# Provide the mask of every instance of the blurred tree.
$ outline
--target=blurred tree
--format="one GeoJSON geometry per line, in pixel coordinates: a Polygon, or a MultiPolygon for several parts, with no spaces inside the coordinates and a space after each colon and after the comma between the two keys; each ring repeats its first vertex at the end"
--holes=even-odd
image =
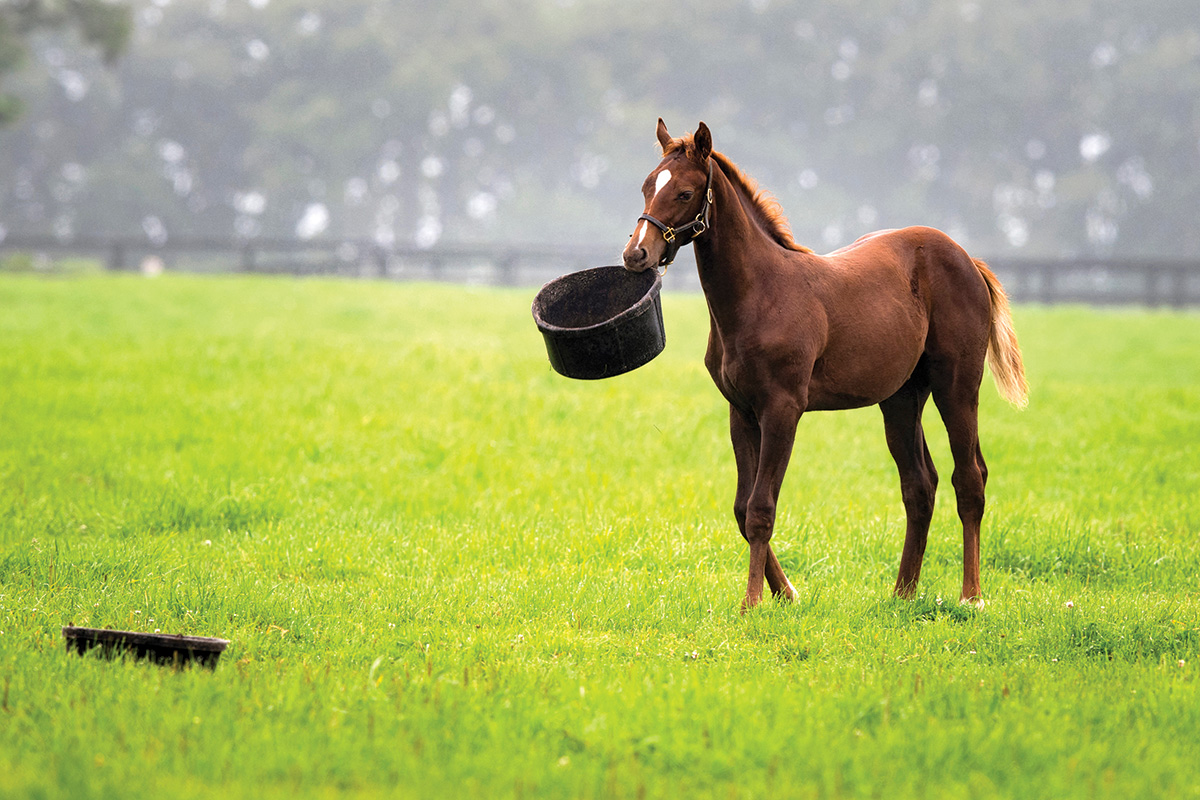
{"type": "MultiPolygon", "coordinates": [[[[27,37],[39,30],[75,30],[85,44],[96,47],[106,63],[112,64],[127,45],[132,28],[132,17],[128,6],[107,0],[0,0],[0,83],[11,72],[20,67],[25,59],[27,37]]],[[[21,112],[22,104],[16,96],[0,92],[0,125],[13,122],[21,112]]]]}
{"type": "MultiPolygon", "coordinates": [[[[85,232],[258,236],[322,235],[426,246],[445,240],[611,241],[618,250],[641,209],[640,183],[655,161],[654,122],[661,114],[677,134],[705,119],[723,149],[783,202],[800,242],[830,249],[872,229],[919,223],[943,227],[980,254],[1200,254],[1200,230],[1190,218],[1200,193],[1200,25],[1191,0],[1015,0],[1009,3],[924,0],[689,0],[682,4],[647,4],[640,0],[456,0],[405,4],[376,0],[131,0],[133,30],[127,54],[113,71],[51,32],[34,39],[32,67],[10,77],[28,107],[20,123],[0,130],[0,227],[68,236],[85,232]]],[[[14,0],[0,0],[0,66],[22,50],[14,0]]],[[[47,2],[19,8],[68,8],[47,2]]]]}

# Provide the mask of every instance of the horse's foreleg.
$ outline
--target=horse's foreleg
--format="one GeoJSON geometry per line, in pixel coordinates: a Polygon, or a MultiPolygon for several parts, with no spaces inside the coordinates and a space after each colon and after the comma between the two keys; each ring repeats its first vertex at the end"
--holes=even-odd
{"type": "MultiPolygon", "coordinates": [[[[737,469],[737,487],[734,504],[734,513],[741,535],[749,541],[746,529],[746,519],[750,496],[753,489],[758,468],[761,433],[756,422],[730,405],[730,430],[737,469]]],[[[764,573],[766,581],[773,595],[787,601],[793,600],[795,596],[794,588],[788,579],[775,553],[768,543],[764,573]]]]}
{"type": "Polygon", "coordinates": [[[743,609],[752,607],[761,602],[764,578],[770,573],[778,583],[778,590],[772,582],[772,590],[788,594],[792,590],[770,546],[774,526],[778,496],[790,457],[800,413],[799,409],[782,404],[779,408],[770,409],[759,417],[759,457],[753,485],[746,504],[744,534],[750,546],[750,561],[746,595],[743,602],[743,609]]]}

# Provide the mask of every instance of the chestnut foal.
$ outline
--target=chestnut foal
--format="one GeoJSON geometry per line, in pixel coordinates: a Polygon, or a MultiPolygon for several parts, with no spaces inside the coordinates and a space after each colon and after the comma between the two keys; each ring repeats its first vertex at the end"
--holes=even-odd
{"type": "Polygon", "coordinates": [[[876,232],[824,257],[795,243],[778,204],[713,147],[710,130],[701,122],[695,134],[673,139],[660,118],[656,132],[664,157],[644,182],[645,210],[623,253],[624,268],[635,272],[668,265],[682,245],[693,242],[700,280],[710,312],[710,332],[705,364],[730,408],[730,430],[738,477],[733,513],[751,552],[743,610],[761,602],[764,576],[774,595],[790,599],[795,593],[771,547],[777,501],[801,415],[807,411],[848,409],[878,404],[882,410],[888,446],[898,469],[908,524],[894,594],[911,598],[918,584],[938,479],[920,422],[925,404],[931,394],[946,427],[954,462],[952,481],[963,528],[964,560],[961,601],[983,605],[978,562],[987,473],[978,438],[978,396],[987,357],[1000,394],[1020,408],[1029,393],[1006,296],[995,275],[943,233],[923,226],[876,232]]]}

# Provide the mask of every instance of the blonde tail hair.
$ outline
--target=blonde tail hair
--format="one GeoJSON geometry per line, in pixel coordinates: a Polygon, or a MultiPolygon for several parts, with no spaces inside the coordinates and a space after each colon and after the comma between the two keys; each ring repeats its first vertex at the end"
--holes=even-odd
{"type": "Polygon", "coordinates": [[[991,319],[987,357],[997,388],[1002,397],[1018,408],[1024,408],[1028,402],[1029,388],[1025,377],[1021,352],[1013,324],[1007,295],[998,279],[983,260],[972,259],[985,281],[990,294],[991,306],[991,319]]]}

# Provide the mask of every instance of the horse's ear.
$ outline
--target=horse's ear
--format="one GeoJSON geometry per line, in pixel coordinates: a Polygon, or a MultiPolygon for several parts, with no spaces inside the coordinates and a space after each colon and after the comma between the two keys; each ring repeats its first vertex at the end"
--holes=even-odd
{"type": "Polygon", "coordinates": [[[667,130],[664,120],[660,117],[658,120],[657,128],[656,132],[658,141],[664,152],[669,148],[673,140],[667,130]]]}
{"type": "Polygon", "coordinates": [[[697,159],[703,162],[711,155],[713,147],[711,132],[704,122],[701,121],[694,135],[694,140],[697,159]]]}

